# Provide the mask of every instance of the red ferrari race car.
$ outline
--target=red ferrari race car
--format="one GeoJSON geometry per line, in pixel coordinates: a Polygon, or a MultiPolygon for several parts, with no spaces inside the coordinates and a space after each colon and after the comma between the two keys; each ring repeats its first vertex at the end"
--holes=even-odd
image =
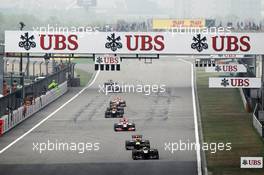
{"type": "Polygon", "coordinates": [[[136,130],[135,125],[135,123],[128,122],[130,121],[126,118],[121,118],[119,121],[119,123],[115,123],[114,126],[114,130],[117,131],[134,131],[136,130]]]}

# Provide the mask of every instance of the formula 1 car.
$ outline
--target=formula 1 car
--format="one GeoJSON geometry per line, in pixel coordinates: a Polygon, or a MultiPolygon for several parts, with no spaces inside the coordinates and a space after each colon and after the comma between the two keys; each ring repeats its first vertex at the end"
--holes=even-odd
{"type": "Polygon", "coordinates": [[[113,105],[109,107],[107,107],[106,111],[109,112],[113,111],[111,110],[115,110],[118,111],[122,116],[124,113],[124,108],[119,106],[113,105]]]}
{"type": "Polygon", "coordinates": [[[104,87],[110,86],[115,84],[116,83],[112,80],[107,80],[109,81],[104,83],[104,87]]]}
{"type": "Polygon", "coordinates": [[[104,88],[109,92],[114,92],[119,93],[117,92],[122,92],[122,90],[120,86],[119,87],[118,83],[113,81],[114,80],[109,80],[109,81],[104,83],[104,88]]]}
{"type": "Polygon", "coordinates": [[[105,118],[123,118],[123,114],[119,109],[118,111],[115,107],[115,109],[111,109],[109,110],[107,109],[105,113],[105,118]]]}
{"type": "Polygon", "coordinates": [[[132,150],[132,159],[135,160],[139,160],[154,159],[159,159],[159,154],[157,149],[147,148],[149,147],[143,147],[142,149],[136,150],[137,149],[132,150]]]}
{"type": "Polygon", "coordinates": [[[132,135],[132,140],[127,141],[129,140],[127,140],[125,143],[126,150],[141,149],[145,147],[150,148],[150,144],[149,140],[144,140],[142,139],[142,135],[132,135]]]}
{"type": "Polygon", "coordinates": [[[121,111],[124,111],[124,107],[126,107],[124,105],[118,102],[114,101],[110,101],[109,106],[108,110],[109,109],[113,109],[116,108],[121,111]]]}
{"type": "Polygon", "coordinates": [[[115,104],[116,105],[122,107],[126,107],[126,101],[123,100],[119,97],[116,98],[110,101],[110,106],[115,104]]]}
{"type": "Polygon", "coordinates": [[[115,123],[114,126],[114,130],[117,131],[134,131],[136,130],[135,125],[135,123],[130,123],[128,119],[127,118],[123,118],[119,120],[119,123],[115,123]]]}

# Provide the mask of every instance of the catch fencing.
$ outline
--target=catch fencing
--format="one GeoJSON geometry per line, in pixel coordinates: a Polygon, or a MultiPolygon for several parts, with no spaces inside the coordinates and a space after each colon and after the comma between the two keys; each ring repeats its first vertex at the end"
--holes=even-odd
{"type": "Polygon", "coordinates": [[[8,113],[17,109],[22,106],[24,101],[24,97],[31,96],[35,98],[40,96],[48,91],[48,85],[55,79],[56,83],[60,84],[68,80],[68,76],[70,68],[69,66],[66,67],[60,70],[55,73],[50,75],[31,84],[27,85],[25,85],[24,89],[19,89],[12,93],[4,97],[0,98],[0,117],[8,113]]]}
{"type": "Polygon", "coordinates": [[[13,111],[9,115],[5,115],[0,118],[0,135],[4,134],[5,133],[34,114],[43,108],[47,105],[54,101],[67,92],[68,88],[67,83],[67,81],[65,81],[56,88],[53,89],[40,96],[33,100],[33,101],[32,105],[26,106],[24,105],[13,111]]]}

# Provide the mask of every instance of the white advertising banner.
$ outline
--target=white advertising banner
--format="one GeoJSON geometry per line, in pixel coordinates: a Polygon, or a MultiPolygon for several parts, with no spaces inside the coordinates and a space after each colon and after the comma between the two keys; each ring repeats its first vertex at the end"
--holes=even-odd
{"type": "Polygon", "coordinates": [[[209,80],[209,88],[260,88],[261,86],[261,78],[257,78],[239,77],[210,77],[209,80]]]}
{"type": "Polygon", "coordinates": [[[95,59],[95,64],[120,64],[121,62],[120,57],[113,55],[97,55],[95,59]]]}
{"type": "Polygon", "coordinates": [[[231,54],[237,54],[241,55],[248,54],[264,54],[264,33],[242,33],[220,34],[189,34],[162,32],[89,32],[63,33],[48,33],[33,31],[5,31],[5,52],[34,53],[83,53],[106,54],[161,54],[208,55],[231,54]]]}
{"type": "Polygon", "coordinates": [[[263,157],[241,157],[240,160],[240,168],[263,168],[263,157]]]}
{"type": "Polygon", "coordinates": [[[206,67],[205,70],[206,72],[211,73],[217,73],[215,72],[222,73],[245,73],[247,72],[247,68],[242,64],[218,64],[214,67],[206,67]]]}
{"type": "MultiPolygon", "coordinates": [[[[246,58],[248,58],[244,56],[246,55],[242,55],[230,54],[221,54],[219,55],[211,55],[212,58],[219,59],[235,59],[246,58]]],[[[253,58],[252,55],[251,57],[247,57],[249,58],[253,58]]]]}

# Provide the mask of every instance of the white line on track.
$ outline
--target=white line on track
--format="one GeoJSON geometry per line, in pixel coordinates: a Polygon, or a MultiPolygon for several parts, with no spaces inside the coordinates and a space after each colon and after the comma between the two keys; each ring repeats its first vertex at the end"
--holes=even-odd
{"type": "MultiPolygon", "coordinates": [[[[193,63],[182,59],[178,59],[181,60],[183,62],[187,63],[191,65],[191,79],[192,91],[193,107],[194,117],[195,133],[196,145],[200,145],[199,137],[198,124],[197,114],[196,103],[196,99],[194,85],[194,67],[193,63]]],[[[198,175],[202,175],[201,166],[201,160],[200,149],[196,149],[197,161],[197,167],[198,175]]],[[[200,148],[200,146],[197,147],[200,148]]]]}
{"type": "Polygon", "coordinates": [[[15,144],[29,134],[50,118],[53,116],[59,111],[75,99],[79,96],[87,89],[93,85],[97,78],[100,72],[101,71],[97,71],[95,76],[93,80],[91,81],[89,85],[85,87],[74,96],[62,105],[57,109],[50,114],[45,118],[42,120],[37,124],[25,133],[12,142],[0,151],[0,154],[4,153],[4,152],[15,144]]]}

